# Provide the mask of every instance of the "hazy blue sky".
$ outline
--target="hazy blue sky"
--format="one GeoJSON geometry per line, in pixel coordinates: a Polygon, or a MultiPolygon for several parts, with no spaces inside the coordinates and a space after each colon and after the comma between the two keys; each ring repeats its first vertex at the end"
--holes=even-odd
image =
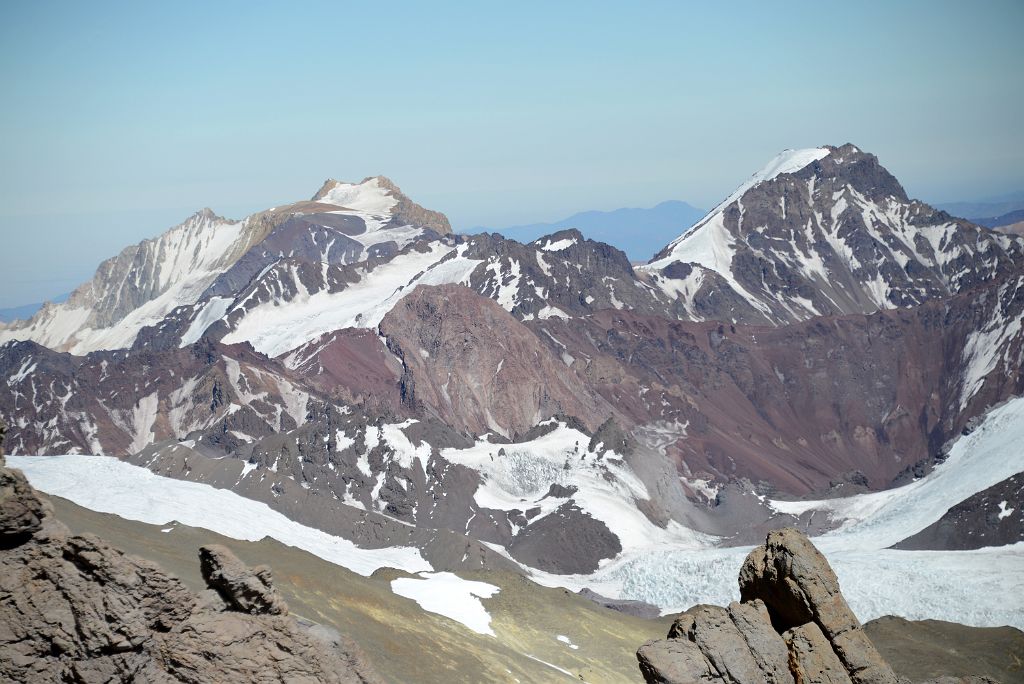
{"type": "Polygon", "coordinates": [[[934,201],[973,198],[1024,189],[1024,2],[747,3],[406,3],[137,2],[6,2],[0,5],[0,226],[0,308],[62,293],[91,274],[99,260],[129,243],[157,234],[204,205],[231,217],[312,195],[326,177],[355,180],[382,172],[423,205],[448,213],[456,227],[496,226],[556,219],[579,210],[651,205],[670,198],[710,207],[782,148],[851,141],[877,154],[915,196],[934,201]]]}

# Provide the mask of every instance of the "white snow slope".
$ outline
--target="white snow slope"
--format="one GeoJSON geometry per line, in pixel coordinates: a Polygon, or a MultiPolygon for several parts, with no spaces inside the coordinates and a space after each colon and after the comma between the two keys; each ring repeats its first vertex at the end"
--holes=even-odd
{"type": "Polygon", "coordinates": [[[719,219],[726,208],[753,187],[783,174],[794,173],[830,154],[828,148],[811,148],[796,150],[785,150],[772,159],[767,165],[751,177],[701,219],[670,244],[670,255],[640,268],[651,271],[666,267],[674,261],[699,264],[726,276],[731,272],[732,249],[719,219]]]}
{"type": "MultiPolygon", "coordinates": [[[[845,521],[838,529],[814,540],[835,569],[850,605],[862,622],[889,613],[912,619],[940,619],[981,626],[1010,625],[1024,628],[1024,544],[971,551],[904,551],[885,548],[931,524],[962,499],[1024,469],[1024,451],[1017,447],[1024,439],[1024,398],[1016,398],[991,411],[979,427],[954,445],[948,460],[925,478],[897,490],[829,501],[771,503],[776,509],[789,511],[818,510],[845,521]]],[[[738,598],[736,575],[750,548],[714,548],[712,538],[678,526],[658,531],[635,510],[635,500],[645,498],[646,490],[626,468],[602,466],[586,449],[581,434],[562,426],[519,450],[504,444],[507,458],[492,457],[498,446],[482,441],[465,450],[443,450],[445,458],[480,470],[485,482],[475,496],[479,507],[518,508],[556,481],[577,486],[580,506],[605,523],[622,539],[624,552],[589,575],[565,576],[532,571],[533,580],[548,586],[589,587],[608,596],[648,601],[668,612],[683,610],[697,603],[725,604],[738,598]]],[[[61,456],[53,457],[9,457],[10,465],[24,469],[33,486],[91,509],[160,525],[175,520],[244,540],[270,536],[366,575],[381,566],[399,567],[411,573],[431,569],[415,549],[362,550],[330,535],[296,524],[261,504],[205,485],[162,478],[144,469],[104,457],[61,456]]],[[[483,624],[475,602],[482,594],[460,585],[464,606],[445,614],[474,628],[483,624]]],[[[428,589],[426,580],[409,591],[415,599],[428,589]]]]}
{"type": "Polygon", "coordinates": [[[264,504],[209,485],[178,480],[159,476],[146,469],[104,456],[67,455],[42,457],[7,456],[8,466],[22,469],[34,487],[46,493],[67,499],[85,508],[151,524],[164,525],[173,521],[193,527],[203,528],[234,539],[254,541],[269,537],[311,553],[330,562],[367,577],[381,567],[393,567],[412,573],[434,569],[415,548],[399,547],[369,550],[359,548],[349,541],[297,523],[264,504]]]}
{"type": "Polygon", "coordinates": [[[480,262],[463,256],[467,245],[461,245],[457,250],[440,242],[434,242],[426,252],[411,251],[362,274],[359,281],[336,293],[323,290],[315,293],[305,292],[286,302],[272,300],[252,308],[236,323],[233,331],[222,339],[227,344],[249,341],[256,350],[273,357],[293,350],[318,338],[325,333],[348,327],[375,328],[387,313],[419,284],[433,285],[468,282],[468,277],[480,262]]]}

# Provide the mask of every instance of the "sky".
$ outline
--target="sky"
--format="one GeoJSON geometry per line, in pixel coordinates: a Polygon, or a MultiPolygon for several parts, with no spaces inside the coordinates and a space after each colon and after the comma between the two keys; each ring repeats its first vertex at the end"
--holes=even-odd
{"type": "Polygon", "coordinates": [[[383,173],[421,205],[447,213],[456,229],[552,221],[582,210],[654,205],[669,198],[711,207],[782,149],[851,142],[877,155],[913,195],[932,202],[971,200],[1024,190],[1024,2],[1007,2],[715,3],[660,2],[454,3],[49,2],[0,3],[0,308],[28,303],[64,293],[89,277],[100,261],[132,243],[159,234],[205,205],[230,218],[311,196],[328,176],[349,181],[383,173]]]}

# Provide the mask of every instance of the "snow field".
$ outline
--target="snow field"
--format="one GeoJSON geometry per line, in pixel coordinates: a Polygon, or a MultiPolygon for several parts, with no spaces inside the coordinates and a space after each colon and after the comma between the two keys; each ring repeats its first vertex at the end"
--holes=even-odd
{"type": "Polygon", "coordinates": [[[465,580],[450,572],[422,572],[415,578],[399,578],[391,582],[392,591],[396,594],[416,601],[424,610],[445,616],[462,624],[476,633],[496,636],[490,625],[491,617],[479,599],[490,598],[499,592],[499,587],[484,582],[465,580]]]}
{"type": "Polygon", "coordinates": [[[317,339],[323,334],[344,328],[374,328],[393,307],[419,284],[433,285],[464,282],[480,262],[462,256],[467,246],[461,245],[458,250],[435,241],[426,252],[408,252],[364,274],[359,281],[336,293],[326,291],[301,293],[290,301],[284,303],[273,300],[259,305],[248,311],[222,341],[228,344],[248,341],[259,351],[273,357],[286,353],[317,339]]]}
{"type": "Polygon", "coordinates": [[[381,549],[363,549],[346,540],[293,521],[263,503],[209,485],[161,477],[144,468],[123,462],[111,457],[67,455],[63,456],[29,457],[9,456],[8,466],[22,469],[34,487],[48,494],[62,497],[88,509],[150,524],[165,525],[173,521],[208,530],[234,539],[256,541],[268,537],[303,550],[364,576],[368,576],[381,567],[393,567],[412,573],[433,569],[416,548],[396,547],[381,549]]]}

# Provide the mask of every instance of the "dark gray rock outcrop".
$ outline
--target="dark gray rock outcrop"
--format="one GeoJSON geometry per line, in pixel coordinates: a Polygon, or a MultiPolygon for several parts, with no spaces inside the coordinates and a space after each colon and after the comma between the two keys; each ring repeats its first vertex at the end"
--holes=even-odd
{"type": "Polygon", "coordinates": [[[976,493],[950,508],[940,519],[914,535],[896,544],[893,548],[921,550],[965,550],[1014,544],[1024,540],[1024,472],[1010,477],[982,491],[976,493]]]}
{"type": "Polygon", "coordinates": [[[765,544],[750,553],[740,572],[739,581],[742,601],[726,608],[698,604],[678,617],[665,640],[646,643],[636,653],[646,682],[668,684],[709,681],[736,684],[897,684],[901,681],[878,653],[840,593],[838,581],[826,560],[803,534],[790,528],[769,533],[765,544]]]}
{"type": "Polygon", "coordinates": [[[638,600],[618,599],[608,598],[586,587],[578,592],[579,595],[601,606],[624,614],[647,619],[657,619],[661,613],[660,609],[655,605],[638,600]]]}

